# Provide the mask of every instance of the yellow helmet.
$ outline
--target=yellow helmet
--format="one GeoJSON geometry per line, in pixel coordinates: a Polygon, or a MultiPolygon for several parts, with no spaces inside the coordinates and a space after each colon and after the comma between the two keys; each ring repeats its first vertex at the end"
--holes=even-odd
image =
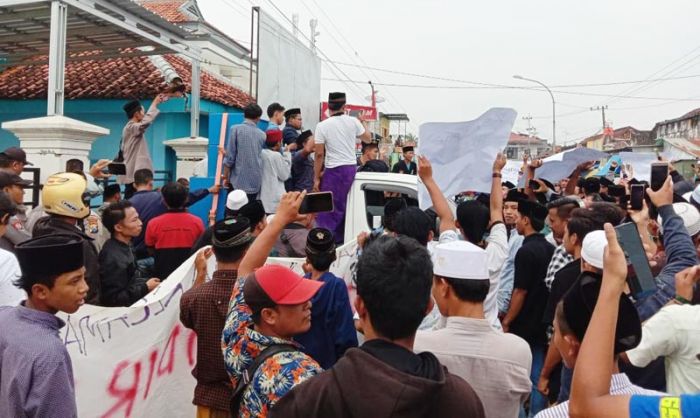
{"type": "Polygon", "coordinates": [[[86,180],[78,174],[72,173],[57,173],[49,177],[43,187],[42,192],[42,201],[45,212],[77,219],[82,219],[88,216],[90,212],[89,208],[83,203],[83,196],[86,190],[87,184],[86,180]]]}

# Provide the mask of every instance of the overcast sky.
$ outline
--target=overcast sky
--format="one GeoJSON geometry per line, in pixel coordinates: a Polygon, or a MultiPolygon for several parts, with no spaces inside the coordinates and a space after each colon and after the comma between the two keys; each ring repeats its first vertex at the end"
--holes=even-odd
{"type": "MultiPolygon", "coordinates": [[[[319,19],[318,47],[333,61],[434,77],[422,78],[340,65],[336,68],[324,63],[322,70],[322,96],[330,90],[346,90],[350,103],[365,104],[364,98],[370,91],[366,81],[371,79],[375,84],[394,84],[431,87],[376,86],[386,101],[380,105],[380,112],[407,113],[412,120],[408,130],[416,132],[422,122],[471,120],[491,107],[513,107],[519,114],[515,130],[524,132],[528,123],[521,118],[530,114],[539,136],[550,139],[552,134],[551,99],[544,90],[524,89],[465,88],[481,86],[463,81],[522,87],[537,87],[533,84],[511,78],[515,74],[539,80],[550,86],[608,83],[684,77],[674,80],[590,87],[552,87],[557,103],[557,142],[573,141],[598,132],[602,124],[600,111],[589,111],[591,106],[608,105],[607,118],[615,128],[631,125],[639,129],[651,129],[657,121],[674,118],[700,106],[700,40],[697,35],[700,1],[602,0],[574,1],[551,0],[445,1],[391,0],[273,0],[289,16],[298,13],[302,32],[309,34],[309,19],[319,19]],[[329,80],[346,77],[361,84],[329,80]],[[619,95],[645,98],[623,98],[619,95]]],[[[250,7],[257,4],[292,29],[267,0],[197,0],[207,20],[247,46],[250,32],[250,7]]]]}

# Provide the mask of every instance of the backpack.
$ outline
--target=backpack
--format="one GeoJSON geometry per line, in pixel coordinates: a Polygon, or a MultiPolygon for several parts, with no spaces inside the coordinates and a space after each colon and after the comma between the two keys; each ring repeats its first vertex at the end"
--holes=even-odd
{"type": "Polygon", "coordinates": [[[298,348],[290,344],[275,344],[264,349],[255,359],[243,372],[241,377],[238,381],[233,393],[230,404],[231,417],[235,417],[239,416],[240,407],[244,391],[250,383],[258,368],[269,358],[279,353],[286,352],[298,351],[298,348]]]}

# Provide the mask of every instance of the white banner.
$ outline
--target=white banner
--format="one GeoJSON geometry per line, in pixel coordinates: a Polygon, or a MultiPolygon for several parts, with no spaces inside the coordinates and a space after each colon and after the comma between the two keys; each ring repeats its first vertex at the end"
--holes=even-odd
{"type": "MultiPolygon", "coordinates": [[[[420,146],[418,151],[429,158],[433,167],[434,179],[446,197],[451,197],[465,191],[490,192],[492,180],[491,174],[493,162],[498,152],[502,152],[506,145],[517,114],[515,110],[507,108],[492,108],[478,118],[472,121],[449,123],[423,123],[419,129],[420,146]]],[[[418,193],[420,207],[424,209],[431,206],[430,198],[424,186],[419,182],[418,193]]]]}
{"type": "MultiPolygon", "coordinates": [[[[192,256],[155,290],[145,298],[128,308],[108,308],[86,305],[73,315],[59,314],[67,323],[60,335],[71,357],[75,381],[79,417],[195,417],[195,408],[192,404],[195,380],[190,373],[196,362],[196,334],[182,325],[179,320],[179,306],[181,295],[193,285],[195,274],[192,256]]],[[[355,295],[351,285],[357,250],[356,241],[351,241],[337,250],[338,257],[330,270],[346,281],[353,300],[355,295]]],[[[300,273],[303,259],[270,258],[267,263],[286,265],[300,273]]],[[[209,264],[210,275],[216,269],[213,256],[209,264]]]]}

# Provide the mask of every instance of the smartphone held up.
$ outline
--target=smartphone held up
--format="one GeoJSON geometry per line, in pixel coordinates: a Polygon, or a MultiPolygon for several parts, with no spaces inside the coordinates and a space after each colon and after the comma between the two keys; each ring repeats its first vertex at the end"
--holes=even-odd
{"type": "Polygon", "coordinates": [[[333,192],[318,192],[316,193],[310,193],[306,194],[299,209],[299,214],[304,214],[324,212],[331,212],[334,210],[333,197],[333,192]]]}

